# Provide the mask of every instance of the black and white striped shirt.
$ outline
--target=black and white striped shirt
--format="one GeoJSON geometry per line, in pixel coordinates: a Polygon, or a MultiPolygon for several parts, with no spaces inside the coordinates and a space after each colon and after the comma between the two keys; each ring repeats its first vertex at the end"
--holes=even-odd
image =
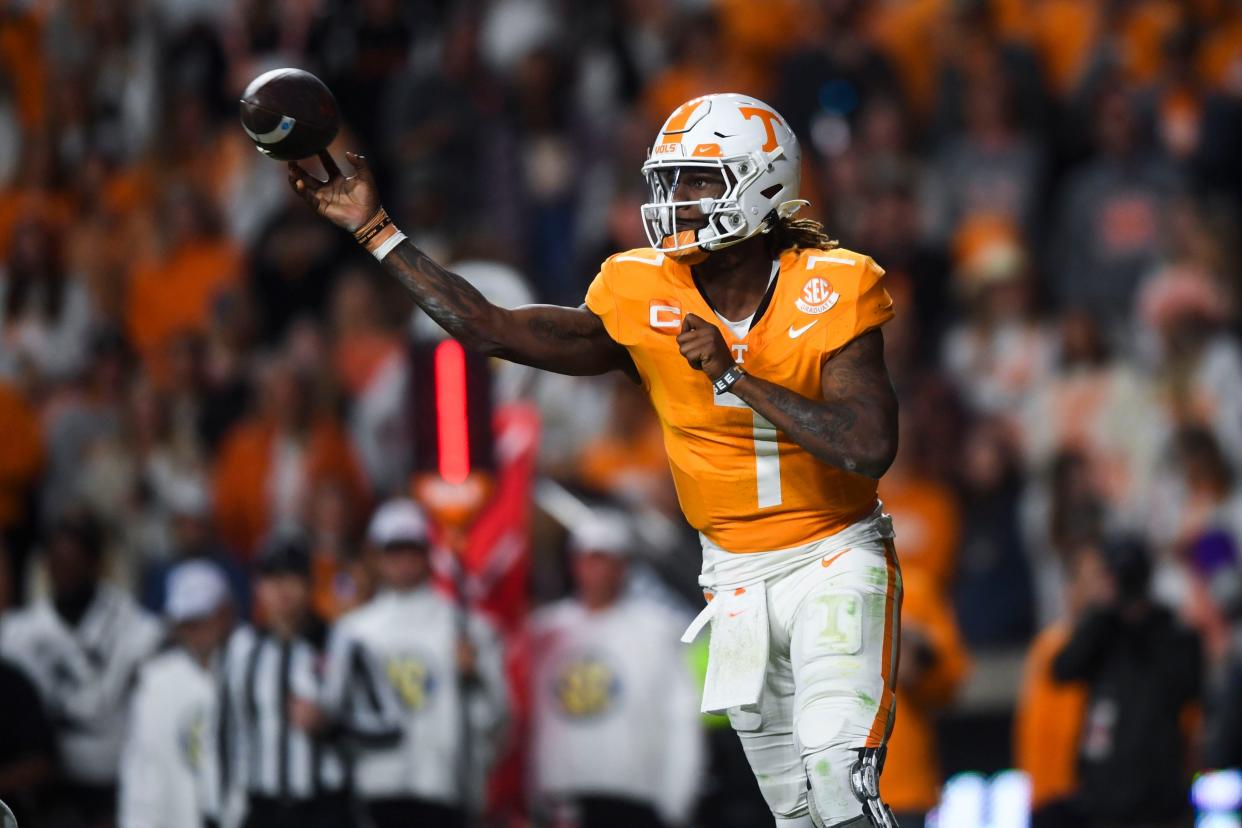
{"type": "Polygon", "coordinates": [[[368,655],[349,642],[327,644],[326,628],[316,623],[306,634],[286,641],[252,627],[236,629],[229,642],[223,667],[221,717],[221,773],[226,790],[242,789],[248,795],[295,803],[346,790],[349,786],[348,751],[352,737],[376,741],[395,733],[396,704],[385,697],[378,669],[368,655]],[[316,735],[298,729],[290,719],[290,699],[300,698],[330,710],[348,713],[316,735]],[[329,671],[328,661],[341,663],[329,671]]]}

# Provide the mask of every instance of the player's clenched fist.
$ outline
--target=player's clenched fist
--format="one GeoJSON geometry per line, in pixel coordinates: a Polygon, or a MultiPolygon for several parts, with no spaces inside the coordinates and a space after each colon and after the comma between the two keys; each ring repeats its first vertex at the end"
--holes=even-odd
{"type": "Polygon", "coordinates": [[[713,381],[735,364],[730,350],[718,328],[694,314],[687,314],[677,339],[681,353],[692,368],[703,371],[713,381]]]}

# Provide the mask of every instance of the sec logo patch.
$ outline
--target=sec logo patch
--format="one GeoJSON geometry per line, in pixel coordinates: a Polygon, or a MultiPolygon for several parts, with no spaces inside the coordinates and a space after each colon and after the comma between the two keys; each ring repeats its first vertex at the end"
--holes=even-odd
{"type": "Polygon", "coordinates": [[[814,277],[807,282],[802,291],[802,296],[794,302],[797,308],[804,313],[815,315],[824,313],[835,305],[840,296],[824,278],[814,277]]]}
{"type": "Polygon", "coordinates": [[[587,656],[574,659],[563,665],[557,672],[553,687],[560,711],[570,718],[586,718],[600,715],[607,712],[617,698],[620,687],[619,679],[607,663],[595,657],[587,656]]]}

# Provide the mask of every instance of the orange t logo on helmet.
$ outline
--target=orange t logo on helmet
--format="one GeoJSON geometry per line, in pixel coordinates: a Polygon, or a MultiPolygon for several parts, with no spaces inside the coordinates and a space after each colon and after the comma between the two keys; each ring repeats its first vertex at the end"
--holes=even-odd
{"type": "Polygon", "coordinates": [[[766,140],[762,147],[762,151],[769,152],[777,148],[778,143],[774,128],[773,123],[782,123],[778,115],[774,112],[763,108],[742,106],[737,110],[747,120],[758,116],[763,122],[766,133],[766,140]]]}

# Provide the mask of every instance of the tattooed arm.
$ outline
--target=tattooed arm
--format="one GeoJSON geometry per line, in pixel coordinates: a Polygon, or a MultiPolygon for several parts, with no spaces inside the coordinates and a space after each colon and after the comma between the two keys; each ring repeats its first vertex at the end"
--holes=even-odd
{"type": "MultiPolygon", "coordinates": [[[[884,361],[882,332],[877,328],[857,338],[836,352],[823,366],[821,381],[822,399],[811,399],[747,373],[733,385],[732,392],[813,456],[829,465],[878,480],[892,463],[897,447],[897,400],[884,361]]],[[[683,354],[692,366],[713,378],[721,376],[734,360],[718,329],[690,314],[678,340],[683,354]]]]}
{"type": "Polygon", "coordinates": [[[821,382],[823,400],[812,400],[780,386],[747,374],[733,386],[733,393],[819,460],[842,469],[878,480],[892,463],[897,447],[897,398],[885,367],[882,332],[877,328],[850,342],[824,364],[821,382]]]}
{"type": "MultiPolygon", "coordinates": [[[[413,295],[414,301],[446,331],[472,350],[555,372],[576,375],[598,374],[617,369],[636,379],[638,375],[626,350],[609,337],[601,320],[584,306],[578,308],[532,305],[510,310],[492,304],[464,278],[446,270],[407,240],[399,243],[382,261],[383,268],[403,283],[413,295]]],[[[289,180],[295,191],[317,212],[352,233],[380,210],[378,192],[364,156],[345,153],[357,174],[345,177],[327,151],[318,155],[330,178],[322,182],[294,163],[289,164],[289,180]]]]}
{"type": "Polygon", "coordinates": [[[489,303],[478,290],[461,277],[445,269],[408,241],[402,241],[382,262],[384,269],[397,278],[411,291],[417,304],[448,332],[471,350],[562,374],[591,375],[619,369],[636,378],[636,373],[627,351],[609,337],[601,320],[584,306],[575,308],[546,305],[530,305],[508,310],[489,303]]]}

